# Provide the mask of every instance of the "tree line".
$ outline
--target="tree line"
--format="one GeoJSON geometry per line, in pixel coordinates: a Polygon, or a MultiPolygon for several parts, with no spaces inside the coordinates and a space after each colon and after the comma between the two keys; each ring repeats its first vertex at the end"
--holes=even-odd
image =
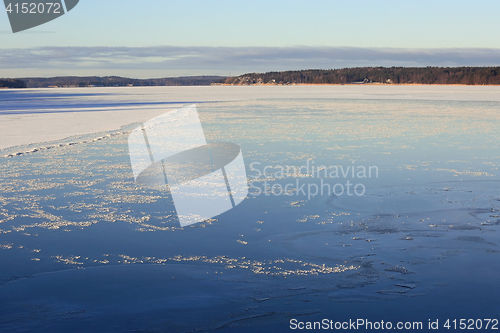
{"type": "Polygon", "coordinates": [[[275,72],[245,74],[240,76],[227,78],[216,82],[219,84],[242,85],[269,84],[278,84],[282,85],[291,84],[338,84],[373,83],[416,84],[452,84],[475,85],[500,85],[500,67],[389,67],[357,67],[355,68],[350,68],[323,70],[306,70],[275,72]]]}
{"type": "Polygon", "coordinates": [[[278,72],[256,73],[251,73],[233,77],[209,76],[199,76],[147,79],[135,79],[115,76],[101,77],[94,76],[88,77],[66,76],[62,77],[40,78],[0,79],[0,88],[37,88],[60,87],[87,87],[91,86],[102,87],[147,86],[196,86],[217,84],[240,85],[273,84],[283,85],[296,84],[367,84],[372,83],[395,84],[451,84],[474,85],[500,85],[500,67],[357,67],[350,68],[323,70],[316,69],[278,72]]]}
{"type": "Polygon", "coordinates": [[[0,88],[26,88],[26,84],[22,80],[14,79],[0,79],[0,88]]]}
{"type": "Polygon", "coordinates": [[[0,88],[3,81],[10,83],[5,88],[37,88],[60,87],[88,87],[92,86],[101,87],[114,87],[137,86],[190,86],[209,85],[224,78],[220,76],[198,76],[182,77],[168,78],[146,79],[135,79],[115,76],[105,77],[99,77],[95,76],[91,77],[64,76],[62,77],[57,77],[45,78],[41,77],[0,80],[0,88]]]}

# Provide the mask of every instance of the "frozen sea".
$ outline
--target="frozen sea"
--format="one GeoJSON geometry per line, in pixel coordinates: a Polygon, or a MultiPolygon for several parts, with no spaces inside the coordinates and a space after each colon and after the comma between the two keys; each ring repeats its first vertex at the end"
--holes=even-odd
{"type": "Polygon", "coordinates": [[[437,321],[441,332],[449,319],[450,331],[464,319],[467,327],[498,328],[500,290],[500,87],[434,86],[387,86],[185,87],[0,90],[0,332],[171,332],[218,331],[222,332],[291,331],[291,322],[319,322],[325,319],[338,323],[361,320],[373,323],[422,323],[423,331],[428,331],[428,323],[437,321]],[[233,209],[204,222],[181,228],[170,192],[146,188],[134,183],[127,141],[132,130],[152,118],[195,103],[208,142],[230,142],[239,145],[244,157],[249,186],[249,196],[233,209]]]}

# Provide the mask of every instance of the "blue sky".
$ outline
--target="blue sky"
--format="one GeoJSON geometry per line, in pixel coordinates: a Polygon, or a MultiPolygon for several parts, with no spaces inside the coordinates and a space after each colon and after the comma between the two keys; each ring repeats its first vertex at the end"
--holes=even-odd
{"type": "Polygon", "coordinates": [[[434,65],[500,65],[500,19],[500,0],[461,1],[394,0],[378,1],[359,0],[347,1],[228,1],[190,0],[176,1],[154,0],[81,0],[77,7],[62,17],[39,27],[12,35],[6,13],[0,13],[0,76],[63,75],[118,75],[140,77],[209,74],[230,75],[259,71],[310,68],[335,68],[351,66],[385,65],[421,66],[434,65]]]}

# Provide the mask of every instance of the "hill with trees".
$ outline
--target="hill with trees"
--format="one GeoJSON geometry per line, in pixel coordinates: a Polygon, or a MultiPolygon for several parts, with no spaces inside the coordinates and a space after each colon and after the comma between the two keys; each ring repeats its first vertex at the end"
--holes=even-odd
{"type": "MultiPolygon", "coordinates": [[[[10,81],[14,81],[19,83],[23,82],[25,86],[15,86],[12,84],[8,88],[37,88],[60,87],[89,87],[93,86],[100,87],[113,87],[136,86],[193,86],[208,85],[225,78],[220,76],[200,76],[180,77],[168,78],[146,79],[134,79],[115,76],[105,77],[99,77],[95,76],[89,77],[65,76],[63,77],[53,77],[47,78],[39,77],[31,78],[9,79],[10,81]]],[[[0,80],[0,84],[3,82],[9,80],[0,80]]]]}
{"type": "Polygon", "coordinates": [[[14,79],[0,79],[0,88],[26,88],[26,84],[22,80],[14,79]]]}
{"type": "Polygon", "coordinates": [[[168,78],[146,79],[135,79],[115,76],[105,77],[74,77],[68,76],[66,77],[40,78],[22,78],[28,88],[57,87],[87,87],[91,86],[102,87],[144,86],[191,86],[210,85],[214,82],[219,81],[224,77],[216,76],[198,76],[182,77],[168,78]]]}
{"type": "Polygon", "coordinates": [[[281,85],[294,84],[367,84],[371,83],[388,84],[451,84],[474,85],[500,85],[500,67],[385,67],[358,67],[356,68],[351,68],[324,70],[307,70],[276,72],[246,74],[235,77],[230,77],[219,81],[215,84],[242,85],[269,84],[277,84],[281,85]]]}
{"type": "Polygon", "coordinates": [[[71,76],[44,78],[43,77],[12,79],[0,79],[0,88],[37,88],[60,87],[114,87],[137,86],[185,86],[228,85],[249,85],[270,84],[281,85],[304,84],[448,84],[475,85],[500,85],[500,67],[357,67],[350,68],[323,70],[305,70],[259,73],[251,73],[233,77],[209,76],[197,76],[149,79],[135,79],[115,76],[101,77],[94,76],[90,77],[83,77],[71,76]]]}

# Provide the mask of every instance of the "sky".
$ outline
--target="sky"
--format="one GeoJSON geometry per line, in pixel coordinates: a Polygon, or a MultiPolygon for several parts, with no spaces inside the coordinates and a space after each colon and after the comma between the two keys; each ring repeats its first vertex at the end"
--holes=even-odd
{"type": "Polygon", "coordinates": [[[58,19],[24,32],[12,34],[6,12],[0,12],[0,77],[52,76],[63,75],[116,75],[141,78],[192,75],[237,75],[249,72],[319,68],[325,69],[361,66],[475,66],[500,65],[500,19],[500,0],[462,1],[395,0],[307,1],[259,1],[186,0],[180,1],[158,0],[80,0],[79,4],[71,11],[58,19]]]}

